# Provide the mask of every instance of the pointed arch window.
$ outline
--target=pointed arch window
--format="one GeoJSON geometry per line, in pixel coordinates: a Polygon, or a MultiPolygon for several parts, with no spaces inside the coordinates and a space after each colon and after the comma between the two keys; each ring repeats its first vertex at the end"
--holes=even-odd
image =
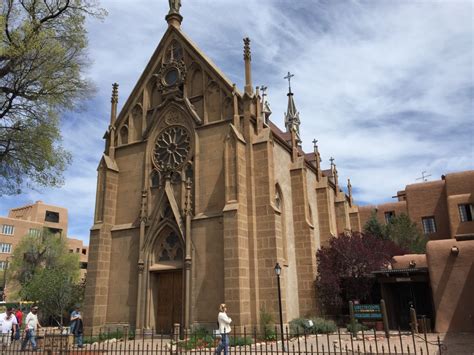
{"type": "Polygon", "coordinates": [[[279,209],[280,213],[278,223],[281,234],[282,246],[282,252],[285,265],[288,265],[288,245],[287,247],[288,242],[286,226],[286,218],[284,201],[282,192],[279,184],[276,184],[275,189],[275,206],[279,209]]]}
{"type": "Polygon", "coordinates": [[[159,247],[158,252],[157,258],[159,262],[168,261],[182,261],[183,257],[183,251],[178,235],[174,232],[170,232],[170,234],[161,242],[159,247]]]}
{"type": "Polygon", "coordinates": [[[151,174],[151,186],[152,188],[156,188],[159,187],[160,183],[160,173],[158,171],[154,170],[153,171],[151,174]]]}

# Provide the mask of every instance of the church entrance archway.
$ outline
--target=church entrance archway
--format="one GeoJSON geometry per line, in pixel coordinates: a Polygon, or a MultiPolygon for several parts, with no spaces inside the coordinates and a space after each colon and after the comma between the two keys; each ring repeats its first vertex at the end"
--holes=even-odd
{"type": "Polygon", "coordinates": [[[174,230],[167,228],[160,235],[154,249],[154,262],[149,269],[150,275],[152,320],[154,319],[151,326],[155,328],[158,333],[165,334],[170,334],[175,323],[182,323],[183,307],[184,303],[183,280],[183,272],[184,250],[182,240],[174,230]]]}

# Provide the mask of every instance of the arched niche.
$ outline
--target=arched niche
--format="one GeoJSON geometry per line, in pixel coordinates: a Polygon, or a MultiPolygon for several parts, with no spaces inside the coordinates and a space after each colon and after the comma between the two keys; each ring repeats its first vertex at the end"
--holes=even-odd
{"type": "Polygon", "coordinates": [[[285,202],[283,194],[280,185],[277,183],[275,186],[275,206],[280,212],[279,219],[277,216],[277,227],[279,227],[281,235],[283,256],[284,262],[288,266],[288,246],[286,222],[285,206],[285,202]]]}
{"type": "Polygon", "coordinates": [[[126,124],[122,126],[119,131],[119,137],[120,141],[119,144],[122,145],[128,144],[128,132],[129,134],[128,128],[128,124],[127,126],[126,124]]]}
{"type": "Polygon", "coordinates": [[[132,111],[133,129],[133,141],[139,141],[142,139],[143,117],[143,112],[142,105],[140,104],[136,104],[133,109],[132,111]]]}
{"type": "Polygon", "coordinates": [[[206,106],[207,118],[208,122],[212,122],[221,120],[222,107],[220,97],[220,89],[218,85],[215,81],[211,81],[208,85],[206,91],[206,106]]]}

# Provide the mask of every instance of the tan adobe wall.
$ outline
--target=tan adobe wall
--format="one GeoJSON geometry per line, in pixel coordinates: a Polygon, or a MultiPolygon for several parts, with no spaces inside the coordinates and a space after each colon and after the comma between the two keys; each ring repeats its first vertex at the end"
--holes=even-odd
{"type": "Polygon", "coordinates": [[[58,229],[62,230],[62,236],[67,236],[68,216],[67,209],[65,208],[47,204],[45,204],[41,201],[37,201],[33,204],[17,208],[14,208],[9,211],[8,217],[23,220],[40,223],[45,227],[49,228],[58,229]],[[59,222],[50,222],[45,220],[46,215],[46,211],[57,212],[59,215],[59,222]]]}
{"type": "Polygon", "coordinates": [[[441,181],[425,182],[406,186],[407,204],[408,214],[413,222],[417,223],[421,231],[423,231],[422,224],[422,218],[426,217],[435,216],[436,232],[426,236],[431,240],[449,238],[450,235],[449,228],[447,201],[445,186],[445,183],[442,179],[441,181]]]}
{"type": "Polygon", "coordinates": [[[472,301],[474,298],[474,240],[465,241],[447,240],[440,240],[438,241],[430,241],[427,245],[427,258],[431,285],[436,315],[435,330],[438,332],[474,332],[474,309],[472,301]],[[458,255],[453,254],[450,250],[455,246],[459,251],[458,255]]]}
{"type": "Polygon", "coordinates": [[[405,255],[393,256],[391,263],[393,269],[405,269],[413,267],[420,268],[424,268],[428,267],[427,262],[426,254],[403,254],[405,255]]]}
{"type": "Polygon", "coordinates": [[[463,194],[474,194],[474,169],[469,171],[465,171],[456,173],[450,173],[445,176],[447,195],[449,196],[463,194]]]}

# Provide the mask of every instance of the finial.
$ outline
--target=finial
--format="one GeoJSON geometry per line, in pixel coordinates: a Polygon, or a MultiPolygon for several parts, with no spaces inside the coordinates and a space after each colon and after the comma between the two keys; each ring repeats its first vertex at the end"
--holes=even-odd
{"type": "Polygon", "coordinates": [[[247,37],[246,36],[243,40],[244,44],[244,60],[251,60],[250,42],[250,39],[247,37]]]}
{"type": "Polygon", "coordinates": [[[334,163],[335,159],[332,157],[329,159],[331,164],[331,168],[332,168],[336,165],[334,163]]]}
{"type": "Polygon", "coordinates": [[[265,96],[267,96],[266,91],[268,88],[267,86],[263,85],[261,85],[260,89],[262,93],[262,103],[266,102],[265,101],[265,96]]]}
{"type": "Polygon", "coordinates": [[[181,23],[183,18],[179,11],[181,6],[181,0],[169,0],[169,11],[166,17],[165,18],[169,25],[178,28],[180,28],[181,23]]]}
{"type": "Polygon", "coordinates": [[[112,91],[111,102],[113,103],[117,103],[118,101],[118,90],[119,84],[117,83],[113,83],[112,86],[112,91]]]}
{"type": "Polygon", "coordinates": [[[313,149],[315,154],[319,153],[318,152],[318,147],[317,142],[319,141],[315,139],[312,141],[313,145],[313,149]]]}
{"type": "Polygon", "coordinates": [[[294,77],[294,74],[292,74],[288,71],[287,77],[286,75],[285,77],[283,78],[288,80],[289,92],[290,94],[291,92],[291,78],[294,77]]]}

